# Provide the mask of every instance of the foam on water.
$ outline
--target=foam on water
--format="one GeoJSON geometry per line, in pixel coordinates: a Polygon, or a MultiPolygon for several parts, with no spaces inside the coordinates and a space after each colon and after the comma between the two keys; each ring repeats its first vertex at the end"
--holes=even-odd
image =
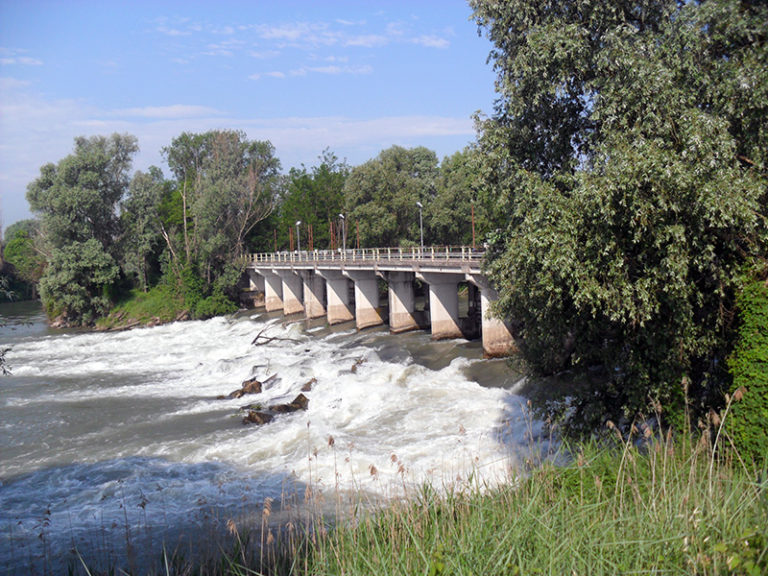
{"type": "Polygon", "coordinates": [[[480,358],[455,353],[464,343],[427,344],[428,335],[409,336],[421,346],[442,346],[455,357],[436,360],[437,370],[419,362],[397,338],[380,331],[330,331],[322,326],[306,331],[301,324],[284,325],[279,318],[253,315],[237,318],[181,323],[117,333],[91,333],[21,338],[6,357],[14,369],[0,396],[0,530],[0,562],[18,566],[17,552],[47,529],[50,549],[65,550],[75,541],[134,522],[180,530],[209,512],[223,518],[245,507],[311,483],[320,490],[363,490],[386,497],[399,496],[403,490],[428,481],[437,486],[474,481],[492,484],[505,478],[518,450],[524,448],[527,423],[519,416],[519,399],[507,389],[483,386],[465,376],[480,358]],[[266,406],[292,401],[311,380],[308,411],[282,415],[266,426],[242,426],[240,407],[251,402],[266,406]],[[264,381],[274,375],[261,394],[235,399],[218,400],[252,376],[264,381]]]}

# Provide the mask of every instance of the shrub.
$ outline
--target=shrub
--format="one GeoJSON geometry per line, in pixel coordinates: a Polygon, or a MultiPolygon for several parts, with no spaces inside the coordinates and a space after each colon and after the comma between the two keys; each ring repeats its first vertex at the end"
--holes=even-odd
{"type": "Polygon", "coordinates": [[[768,436],[765,425],[768,420],[768,286],[763,280],[754,280],[746,286],[736,299],[739,318],[738,338],[734,351],[729,359],[729,366],[733,379],[731,394],[734,399],[739,401],[733,404],[729,418],[725,421],[726,431],[743,456],[759,462],[765,459],[768,454],[768,436]]]}

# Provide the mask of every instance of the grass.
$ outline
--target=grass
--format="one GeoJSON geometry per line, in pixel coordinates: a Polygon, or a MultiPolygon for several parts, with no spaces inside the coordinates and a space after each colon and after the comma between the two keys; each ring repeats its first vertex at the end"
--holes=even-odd
{"type": "Polygon", "coordinates": [[[177,318],[184,309],[183,300],[168,287],[160,284],[146,292],[135,289],[131,290],[128,296],[117,304],[108,316],[98,320],[96,328],[105,329],[111,329],[139,324],[144,325],[153,321],[160,322],[169,322],[177,318]]]}
{"type": "MultiPolygon", "coordinates": [[[[260,525],[227,523],[229,539],[218,544],[219,553],[190,560],[178,552],[166,551],[149,574],[169,576],[334,575],[478,575],[566,574],[570,575],[691,574],[702,576],[728,574],[755,576],[768,573],[768,477],[765,469],[745,464],[728,442],[727,434],[703,432],[698,440],[688,437],[657,436],[648,429],[634,429],[626,438],[612,427],[603,441],[578,444],[567,449],[571,463],[560,467],[544,461],[521,475],[511,474],[506,484],[492,489],[479,485],[460,489],[425,486],[401,500],[384,503],[370,502],[361,494],[351,501],[335,491],[336,508],[329,518],[309,487],[302,507],[291,506],[290,519],[276,523],[269,500],[263,504],[260,525]]],[[[85,563],[71,568],[71,573],[92,575],[85,563]]],[[[117,568],[107,574],[137,574],[117,568]]],[[[200,543],[200,548],[211,549],[211,543],[200,543]]]]}
{"type": "Polygon", "coordinates": [[[450,575],[581,574],[764,574],[768,572],[768,484],[731,457],[714,454],[707,443],[658,439],[635,445],[634,438],[611,449],[592,444],[580,447],[572,464],[565,467],[544,464],[525,478],[488,492],[478,490],[441,495],[426,487],[408,502],[395,503],[352,524],[344,524],[314,544],[302,574],[323,575],[397,574],[450,575]]]}

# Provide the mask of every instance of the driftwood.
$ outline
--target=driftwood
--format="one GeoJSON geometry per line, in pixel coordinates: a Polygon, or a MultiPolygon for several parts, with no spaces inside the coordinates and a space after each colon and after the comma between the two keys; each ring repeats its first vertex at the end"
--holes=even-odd
{"type": "Polygon", "coordinates": [[[262,329],[252,341],[252,345],[257,346],[264,345],[269,343],[273,341],[284,341],[296,343],[299,343],[299,340],[288,338],[277,337],[275,336],[272,337],[264,335],[264,332],[271,326],[267,326],[262,329]]]}

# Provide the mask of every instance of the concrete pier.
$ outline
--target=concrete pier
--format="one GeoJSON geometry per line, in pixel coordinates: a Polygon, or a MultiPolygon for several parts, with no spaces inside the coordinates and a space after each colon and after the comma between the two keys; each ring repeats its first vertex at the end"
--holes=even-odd
{"type": "Polygon", "coordinates": [[[303,283],[304,307],[305,314],[307,319],[312,319],[326,316],[325,297],[325,283],[323,278],[318,275],[315,271],[309,270],[302,270],[300,273],[303,283]]]}
{"type": "Polygon", "coordinates": [[[282,310],[286,314],[304,313],[307,318],[326,317],[329,325],[354,320],[359,330],[386,322],[380,301],[379,278],[388,282],[389,320],[391,333],[398,333],[422,328],[424,312],[415,310],[414,286],[416,278],[428,284],[428,309],[433,339],[476,337],[481,332],[484,355],[488,357],[507,355],[516,349],[510,323],[494,317],[490,312],[491,304],[499,298],[482,271],[482,252],[474,248],[458,246],[423,249],[381,248],[302,252],[288,252],[248,255],[248,267],[252,286],[261,286],[260,281],[251,272],[263,277],[266,310],[282,310]],[[467,316],[459,319],[459,300],[458,285],[467,281],[467,316]]]}
{"type": "Polygon", "coordinates": [[[467,275],[467,280],[479,288],[481,303],[481,331],[484,356],[488,358],[506,356],[515,351],[515,344],[510,324],[493,316],[490,309],[492,302],[498,299],[498,293],[488,282],[484,276],[476,275],[467,275]]]}
{"type": "Polygon", "coordinates": [[[353,305],[350,298],[350,279],[338,270],[321,270],[317,272],[326,281],[327,306],[327,320],[330,325],[341,323],[354,320],[353,305]]]}
{"type": "Polygon", "coordinates": [[[464,275],[444,273],[420,273],[418,277],[429,285],[429,301],[432,338],[436,340],[455,338],[463,337],[459,322],[458,301],[458,283],[464,279],[464,275]]]}
{"type": "Polygon", "coordinates": [[[362,329],[383,324],[384,321],[380,304],[378,285],[378,276],[374,271],[356,270],[348,270],[344,273],[355,282],[355,315],[356,325],[358,329],[362,329]]]}
{"type": "Polygon", "coordinates": [[[414,286],[415,274],[412,272],[388,272],[387,277],[389,292],[389,319],[390,331],[393,333],[400,333],[419,329],[420,327],[414,316],[415,308],[414,286]]]}
{"type": "Polygon", "coordinates": [[[300,313],[304,313],[303,296],[303,279],[295,272],[287,270],[279,272],[282,280],[283,308],[283,312],[287,315],[300,313]]]}
{"type": "Polygon", "coordinates": [[[282,277],[277,273],[270,270],[259,270],[259,273],[264,277],[265,291],[265,307],[268,312],[283,310],[283,302],[282,277]]]}

